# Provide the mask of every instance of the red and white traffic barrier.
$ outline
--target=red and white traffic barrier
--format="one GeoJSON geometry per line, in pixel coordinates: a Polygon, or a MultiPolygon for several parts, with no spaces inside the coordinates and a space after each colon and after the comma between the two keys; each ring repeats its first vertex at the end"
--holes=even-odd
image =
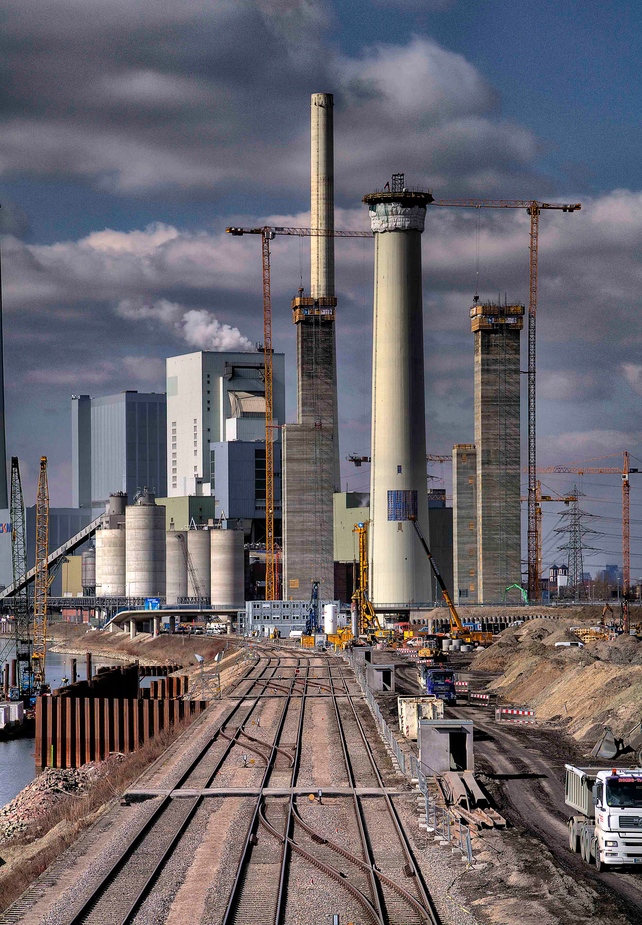
{"type": "Polygon", "coordinates": [[[516,723],[532,723],[536,722],[535,711],[530,709],[516,708],[496,707],[495,712],[495,720],[516,723]]]}

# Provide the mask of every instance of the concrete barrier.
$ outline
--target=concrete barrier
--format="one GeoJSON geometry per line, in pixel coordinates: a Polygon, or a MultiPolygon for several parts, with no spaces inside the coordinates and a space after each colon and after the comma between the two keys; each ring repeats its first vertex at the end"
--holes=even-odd
{"type": "Polygon", "coordinates": [[[522,708],[495,707],[495,720],[499,722],[522,723],[536,723],[535,711],[530,709],[522,708]]]}

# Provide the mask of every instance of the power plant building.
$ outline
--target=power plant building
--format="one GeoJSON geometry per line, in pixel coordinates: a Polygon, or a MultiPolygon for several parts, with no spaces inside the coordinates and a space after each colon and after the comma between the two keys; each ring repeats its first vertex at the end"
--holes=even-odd
{"type": "MultiPolygon", "coordinates": [[[[237,440],[253,441],[265,439],[265,390],[263,356],[259,353],[204,351],[167,358],[167,419],[168,497],[211,494],[211,444],[237,440]]],[[[275,426],[285,421],[285,366],[283,353],[274,353],[273,358],[273,410],[275,426]]],[[[275,428],[275,440],[279,440],[279,430],[275,428]]]]}
{"type": "Polygon", "coordinates": [[[414,605],[428,603],[431,595],[428,562],[410,519],[416,517],[424,534],[428,534],[425,415],[424,352],[422,293],[421,243],[427,204],[434,200],[430,192],[407,190],[402,173],[393,177],[391,188],[365,196],[375,240],[375,276],[373,338],[372,432],[370,562],[370,598],[377,611],[392,613],[412,610],[414,605]]]}
{"type": "Polygon", "coordinates": [[[297,352],[298,415],[296,424],[288,424],[283,430],[283,598],[303,599],[308,598],[313,581],[319,581],[319,597],[332,601],[334,594],[333,538],[333,492],[339,490],[339,464],[335,325],[334,222],[333,95],[320,93],[311,97],[311,226],[317,233],[310,237],[311,259],[311,280],[309,297],[301,290],[292,303],[293,321],[296,326],[297,352]]]}
{"type": "Polygon", "coordinates": [[[458,445],[453,451],[455,512],[455,560],[456,592],[460,601],[467,590],[472,602],[486,604],[502,602],[508,586],[521,583],[520,430],[520,337],[523,326],[524,306],[520,304],[504,305],[476,301],[470,310],[471,328],[474,338],[474,474],[470,473],[473,447],[458,445]],[[476,546],[476,566],[471,565],[471,549],[476,546]],[[470,523],[474,523],[475,543],[471,542],[470,523]],[[470,492],[472,484],[475,494],[473,505],[470,492]]]}
{"type": "Polygon", "coordinates": [[[129,390],[115,395],[93,398],[87,395],[72,396],[72,503],[74,507],[103,510],[113,492],[123,491],[131,498],[146,488],[160,495],[165,495],[167,490],[166,397],[164,393],[145,393],[129,390]]]}

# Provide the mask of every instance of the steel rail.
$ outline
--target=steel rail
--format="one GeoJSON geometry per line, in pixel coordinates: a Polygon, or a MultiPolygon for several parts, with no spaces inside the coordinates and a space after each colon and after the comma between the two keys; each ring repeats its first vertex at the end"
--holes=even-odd
{"type": "MultiPolygon", "coordinates": [[[[278,753],[275,747],[279,740],[282,733],[289,707],[292,701],[289,695],[284,701],[283,708],[280,715],[269,758],[264,772],[252,817],[248,827],[236,873],[221,925],[233,925],[236,907],[242,891],[242,885],[246,870],[249,865],[253,846],[259,821],[259,816],[263,799],[263,793],[272,771],[278,753]]],[[[294,685],[294,677],[291,684],[294,685]]]]}
{"type": "MultiPolygon", "coordinates": [[[[358,827],[361,844],[364,850],[364,856],[368,859],[367,870],[375,907],[381,925],[385,925],[386,920],[384,913],[385,900],[379,883],[375,875],[375,862],[370,842],[367,836],[361,805],[356,794],[356,782],[352,765],[348,750],[344,727],[340,715],[337,697],[333,696],[332,700],[334,708],[342,751],[349,785],[352,791],[353,806],[358,827]]],[[[347,685],[344,679],[344,684],[347,692],[347,685]]]]}
{"type": "MultiPolygon", "coordinates": [[[[103,895],[133,856],[144,840],[159,823],[167,810],[173,803],[171,794],[167,794],[162,799],[157,808],[136,834],[132,841],[100,879],[92,893],[70,921],[69,925],[79,925],[91,915],[103,895]]],[[[122,925],[130,921],[152,888],[166,861],[189,824],[202,798],[197,796],[189,809],[185,818],[180,825],[143,885],[137,892],[121,920],[122,925]]],[[[245,701],[239,701],[222,721],[188,767],[181,775],[173,789],[180,789],[206,755],[219,733],[242,706],[245,701]]],[[[226,756],[226,754],[218,763],[214,772],[210,776],[210,781],[215,776],[226,756]]],[[[261,674],[269,669],[272,660],[269,656],[261,674]]],[[[250,714],[259,701],[256,697],[250,710],[250,714]]],[[[253,665],[247,672],[255,671],[259,665],[253,665]]],[[[109,925],[114,925],[115,920],[111,919],[109,925]]]]}
{"type": "MultiPolygon", "coordinates": [[[[408,863],[408,873],[413,877],[413,881],[420,896],[419,901],[397,884],[397,892],[402,891],[414,908],[420,907],[419,911],[426,921],[432,925],[439,925],[440,921],[438,914],[426,885],[419,866],[416,862],[406,834],[390,796],[387,792],[371,747],[361,721],[356,710],[352,695],[348,694],[347,698],[358,727],[361,738],[382,791],[382,795],[408,863]]],[[[338,715],[338,703],[334,697],[335,708],[338,715]]],[[[339,672],[342,677],[344,672],[340,667],[339,672]]],[[[347,690],[347,682],[343,679],[347,690]]]]}
{"type": "MultiPolygon", "coordinates": [[[[293,826],[294,804],[294,795],[290,794],[285,830],[285,838],[284,842],[275,920],[275,925],[281,925],[285,920],[285,911],[287,900],[287,877],[289,869],[289,848],[293,826]]],[[[290,781],[291,789],[295,786],[299,770],[307,692],[307,675],[300,702],[300,710],[294,754],[291,766],[292,771],[290,781]]],[[[261,821],[266,824],[268,823],[261,811],[261,821]]],[[[308,675],[311,667],[308,663],[307,668],[308,675]]]]}
{"type": "MultiPolygon", "coordinates": [[[[346,879],[338,869],[318,859],[290,837],[283,838],[272,826],[261,811],[260,820],[263,825],[276,839],[283,841],[294,851],[299,854],[315,867],[336,881],[353,895],[356,900],[363,906],[374,925],[383,925],[376,908],[366,896],[353,884],[346,879]]],[[[280,925],[281,919],[277,918],[276,923],[280,925]]]]}

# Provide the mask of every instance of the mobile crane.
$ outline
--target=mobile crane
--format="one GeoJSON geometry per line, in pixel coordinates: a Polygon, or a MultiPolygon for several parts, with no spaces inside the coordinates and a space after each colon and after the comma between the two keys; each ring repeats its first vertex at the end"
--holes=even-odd
{"type": "Polygon", "coordinates": [[[489,632],[471,630],[464,626],[461,620],[432,554],[429,549],[422,531],[415,515],[411,515],[410,519],[425,552],[449,610],[450,620],[450,634],[451,638],[459,639],[466,644],[474,644],[489,645],[493,640],[493,634],[489,632]]]}

